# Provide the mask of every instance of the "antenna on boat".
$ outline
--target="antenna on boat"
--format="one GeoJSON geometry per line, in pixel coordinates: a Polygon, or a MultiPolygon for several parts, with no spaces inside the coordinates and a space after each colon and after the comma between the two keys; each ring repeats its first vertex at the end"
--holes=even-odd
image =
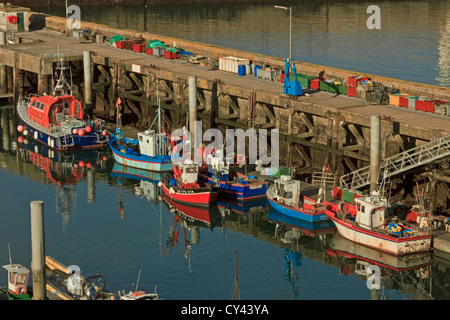
{"type": "Polygon", "coordinates": [[[141,273],[141,269],[140,268],[139,273],[136,285],[135,291],[137,291],[140,278],[141,273]]]}
{"type": "Polygon", "coordinates": [[[11,251],[10,247],[10,243],[8,243],[9,255],[10,265],[12,265],[11,251]]]}

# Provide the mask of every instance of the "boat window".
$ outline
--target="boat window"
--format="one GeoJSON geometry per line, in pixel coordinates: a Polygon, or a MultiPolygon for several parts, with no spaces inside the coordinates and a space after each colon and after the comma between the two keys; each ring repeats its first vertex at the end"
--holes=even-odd
{"type": "Polygon", "coordinates": [[[185,168],[185,172],[188,173],[196,173],[196,168],[185,168]]]}
{"type": "Polygon", "coordinates": [[[45,105],[44,103],[40,103],[39,109],[40,108],[42,111],[44,109],[45,105]]]}
{"type": "Polygon", "coordinates": [[[36,107],[36,102],[38,101],[34,100],[32,103],[32,106],[35,107],[36,107]]]}
{"type": "Polygon", "coordinates": [[[16,284],[25,284],[27,279],[27,276],[24,274],[19,274],[18,273],[17,278],[16,284]]]}
{"type": "Polygon", "coordinates": [[[361,206],[361,212],[364,213],[365,211],[365,206],[361,206]]]}
{"type": "Polygon", "coordinates": [[[81,103],[77,101],[76,104],[75,114],[78,114],[79,113],[81,108],[80,104],[81,103]]]}
{"type": "Polygon", "coordinates": [[[141,136],[139,136],[139,141],[143,142],[143,137],[141,136]]]}

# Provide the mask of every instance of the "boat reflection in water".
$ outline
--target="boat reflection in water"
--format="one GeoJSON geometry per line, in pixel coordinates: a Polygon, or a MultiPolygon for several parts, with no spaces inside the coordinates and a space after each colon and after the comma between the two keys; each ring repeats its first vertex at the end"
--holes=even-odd
{"type": "Polygon", "coordinates": [[[122,220],[124,216],[124,210],[123,193],[124,189],[131,184],[135,195],[146,199],[155,203],[160,203],[161,189],[157,185],[161,177],[161,173],[157,172],[154,172],[142,169],[121,165],[114,161],[114,164],[109,177],[113,177],[117,178],[117,184],[119,188],[119,210],[122,220]]]}
{"type": "Polygon", "coordinates": [[[294,218],[280,213],[274,209],[270,208],[268,216],[268,221],[276,224],[275,231],[275,236],[280,239],[284,242],[292,242],[293,238],[298,240],[301,236],[313,237],[330,234],[331,235],[335,233],[335,228],[333,222],[329,220],[327,220],[320,222],[309,222],[305,220],[299,219],[294,218]]]}
{"type": "MultiPolygon", "coordinates": [[[[206,228],[211,230],[215,227],[220,225],[222,220],[218,208],[214,205],[210,207],[201,207],[191,206],[174,201],[163,193],[162,194],[162,198],[169,209],[169,212],[174,213],[173,226],[170,226],[169,231],[169,236],[167,244],[167,249],[172,249],[179,244],[180,231],[183,231],[183,237],[184,255],[188,262],[190,273],[191,271],[190,250],[192,249],[192,245],[200,243],[200,228],[206,228]],[[188,239],[188,232],[190,235],[190,239],[188,239]]],[[[167,255],[166,247],[163,254],[167,255]]]]}
{"type": "Polygon", "coordinates": [[[229,216],[234,213],[236,213],[243,216],[255,213],[263,212],[267,211],[268,203],[267,198],[263,197],[261,198],[253,199],[244,201],[234,200],[224,201],[226,200],[220,200],[217,202],[217,206],[220,212],[223,219],[227,218],[229,216]]]}
{"type": "Polygon", "coordinates": [[[70,214],[74,212],[76,207],[76,186],[80,180],[86,179],[87,183],[87,195],[88,203],[95,203],[95,171],[106,169],[106,162],[109,157],[109,152],[106,148],[96,149],[85,149],[74,151],[58,151],[34,141],[29,141],[25,139],[18,141],[18,152],[23,161],[33,164],[38,172],[42,173],[45,181],[56,186],[56,204],[57,212],[62,216],[63,222],[63,229],[66,227],[69,220],[70,214]]]}
{"type": "Polygon", "coordinates": [[[396,256],[363,246],[343,238],[339,233],[335,233],[328,243],[326,248],[326,252],[329,257],[338,261],[341,272],[346,275],[353,273],[366,278],[368,289],[370,289],[371,299],[389,299],[385,296],[386,290],[400,290],[411,292],[414,299],[430,299],[431,295],[431,252],[419,252],[404,256],[396,256]]]}

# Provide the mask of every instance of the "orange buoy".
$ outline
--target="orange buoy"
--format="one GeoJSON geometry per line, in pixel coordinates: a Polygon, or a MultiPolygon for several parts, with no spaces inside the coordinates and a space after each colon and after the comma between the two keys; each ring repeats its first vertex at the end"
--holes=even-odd
{"type": "Polygon", "coordinates": [[[19,136],[18,138],[18,142],[21,143],[25,142],[24,141],[24,137],[23,136],[19,136]]]}
{"type": "Polygon", "coordinates": [[[84,167],[85,166],[85,162],[84,161],[80,161],[79,163],[79,167],[84,167]]]}
{"type": "Polygon", "coordinates": [[[73,129],[72,132],[74,135],[78,134],[78,129],[73,129]]]}
{"type": "Polygon", "coordinates": [[[81,136],[82,136],[86,133],[85,132],[83,129],[79,129],[78,131],[78,135],[81,136]]]}
{"type": "Polygon", "coordinates": [[[90,133],[92,129],[90,126],[86,126],[85,131],[88,133],[90,133]]]}
{"type": "Polygon", "coordinates": [[[18,125],[17,130],[19,132],[23,132],[24,130],[24,126],[22,125],[18,125]]]}

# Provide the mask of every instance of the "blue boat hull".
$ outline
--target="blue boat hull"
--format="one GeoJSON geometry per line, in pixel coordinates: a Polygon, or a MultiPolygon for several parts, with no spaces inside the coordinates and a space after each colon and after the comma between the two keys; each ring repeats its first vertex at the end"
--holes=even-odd
{"type": "Polygon", "coordinates": [[[269,203],[272,208],[277,211],[283,214],[293,218],[299,219],[310,222],[321,222],[325,221],[329,219],[325,212],[312,212],[305,210],[300,209],[302,208],[294,208],[280,203],[273,198],[271,194],[273,193],[271,189],[268,189],[266,195],[269,203]]]}
{"type": "MultiPolygon", "coordinates": [[[[226,197],[236,199],[242,201],[250,200],[265,197],[266,192],[268,187],[268,183],[264,181],[250,183],[248,184],[237,183],[220,181],[219,190],[219,197],[226,197]]],[[[199,174],[199,180],[205,182],[209,183],[213,183],[213,179],[205,174],[199,174]]]]}
{"type": "MultiPolygon", "coordinates": [[[[160,156],[161,155],[154,156],[138,155],[133,153],[127,152],[123,152],[118,149],[116,137],[112,137],[109,141],[109,146],[113,154],[115,161],[123,166],[127,166],[150,171],[163,172],[169,171],[173,169],[170,155],[160,156]]],[[[137,140],[124,138],[124,141],[137,144],[138,142],[137,140]]]]}
{"type": "Polygon", "coordinates": [[[28,132],[28,136],[38,142],[42,144],[52,148],[60,151],[81,149],[98,148],[106,147],[108,140],[106,137],[103,141],[99,141],[99,137],[103,137],[100,132],[94,133],[88,133],[82,136],[70,134],[68,135],[58,136],[52,135],[40,130],[36,129],[35,127],[21,119],[21,123],[28,132]]]}

